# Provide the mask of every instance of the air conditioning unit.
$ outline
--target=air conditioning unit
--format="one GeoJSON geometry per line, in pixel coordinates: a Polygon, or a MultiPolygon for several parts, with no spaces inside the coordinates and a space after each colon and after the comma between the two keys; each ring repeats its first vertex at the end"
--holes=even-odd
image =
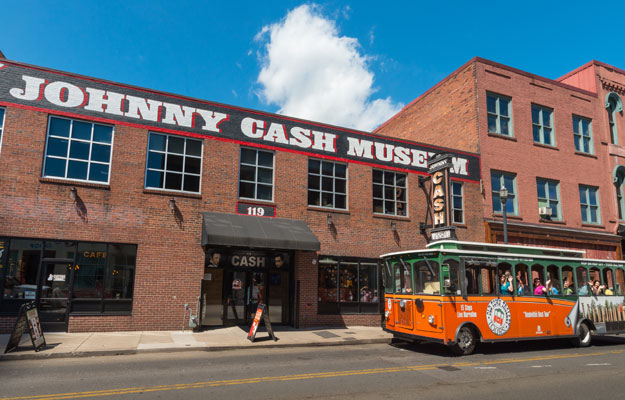
{"type": "Polygon", "coordinates": [[[542,217],[550,217],[552,214],[552,209],[549,207],[539,207],[539,216],[542,217]]]}

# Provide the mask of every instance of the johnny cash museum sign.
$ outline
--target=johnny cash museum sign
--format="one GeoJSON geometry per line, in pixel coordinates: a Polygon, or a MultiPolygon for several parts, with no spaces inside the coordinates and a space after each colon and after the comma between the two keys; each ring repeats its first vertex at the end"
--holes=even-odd
{"type": "Polygon", "coordinates": [[[429,158],[441,152],[452,153],[451,177],[470,181],[479,182],[479,160],[477,155],[424,145],[321,124],[163,93],[30,66],[0,59],[0,105],[10,105],[73,117],[82,117],[106,123],[116,123],[150,129],[157,131],[201,138],[210,138],[254,146],[280,149],[333,159],[364,163],[423,173],[427,172],[429,158]]]}

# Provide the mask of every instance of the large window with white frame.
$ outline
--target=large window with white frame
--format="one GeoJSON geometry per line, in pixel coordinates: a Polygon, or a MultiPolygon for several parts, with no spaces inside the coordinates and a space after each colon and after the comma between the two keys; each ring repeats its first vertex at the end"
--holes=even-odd
{"type": "Polygon", "coordinates": [[[560,211],[559,190],[559,182],[541,178],[537,178],[537,197],[540,217],[546,219],[560,221],[562,218],[560,211]]]}
{"type": "Polygon", "coordinates": [[[273,201],[273,188],[274,152],[248,148],[241,148],[240,161],[239,198],[256,200],[273,201]]]}
{"type": "Polygon", "coordinates": [[[2,140],[4,127],[4,123],[5,109],[0,107],[0,152],[1,150],[2,144],[2,140]]]}
{"type": "Polygon", "coordinates": [[[591,154],[593,153],[592,130],[591,120],[590,119],[574,115],[572,116],[573,124],[574,142],[576,151],[583,153],[591,154]]]}
{"type": "Polygon", "coordinates": [[[512,120],[511,99],[508,97],[492,93],[487,93],[487,110],[488,132],[513,137],[512,120]]]}
{"type": "Polygon", "coordinates": [[[308,161],[308,205],[313,206],[338,209],[347,209],[347,165],[330,161],[310,158],[308,161]]]}
{"type": "Polygon", "coordinates": [[[555,141],[553,129],[553,110],[549,108],[533,104],[531,105],[532,122],[532,129],[534,142],[555,147],[555,141]]]}
{"type": "Polygon", "coordinates": [[[380,214],[400,216],[406,216],[406,182],[407,178],[406,174],[373,169],[373,210],[375,214],[380,214]]]}
{"type": "Polygon", "coordinates": [[[509,215],[518,215],[517,199],[516,192],[516,174],[507,173],[498,171],[491,171],[492,202],[493,212],[496,213],[503,213],[501,198],[500,195],[500,191],[503,186],[508,190],[508,196],[506,200],[506,213],[509,215]]]}
{"type": "Polygon", "coordinates": [[[452,206],[453,223],[464,224],[464,218],[463,195],[463,184],[460,182],[452,181],[451,184],[452,206]]]}
{"type": "Polygon", "coordinates": [[[200,193],[201,181],[202,152],[203,144],[201,140],[151,132],[149,135],[145,187],[151,189],[157,189],[195,193],[200,193]]]}
{"type": "Polygon", "coordinates": [[[43,172],[43,176],[57,178],[98,183],[109,183],[113,138],[113,126],[54,116],[50,116],[49,121],[43,172]]]}
{"type": "Polygon", "coordinates": [[[598,188],[590,186],[580,185],[579,184],[580,204],[581,214],[583,223],[590,224],[600,224],[601,220],[599,203],[598,192],[598,188]]]}

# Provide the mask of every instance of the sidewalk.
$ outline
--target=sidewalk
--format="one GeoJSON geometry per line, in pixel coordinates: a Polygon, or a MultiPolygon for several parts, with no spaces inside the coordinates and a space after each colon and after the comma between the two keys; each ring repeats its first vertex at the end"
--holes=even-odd
{"type": "Polygon", "coordinates": [[[28,333],[23,336],[18,348],[9,353],[4,353],[10,334],[0,334],[0,361],[7,360],[95,356],[164,352],[195,351],[216,351],[249,348],[330,346],[381,343],[389,343],[392,336],[378,327],[319,328],[307,329],[296,329],[288,327],[274,327],[274,333],[279,341],[272,341],[264,327],[259,328],[254,343],[247,340],[247,331],[240,327],[219,328],[197,333],[190,331],[158,331],[79,333],[44,333],[47,345],[45,349],[35,353],[28,333]]]}

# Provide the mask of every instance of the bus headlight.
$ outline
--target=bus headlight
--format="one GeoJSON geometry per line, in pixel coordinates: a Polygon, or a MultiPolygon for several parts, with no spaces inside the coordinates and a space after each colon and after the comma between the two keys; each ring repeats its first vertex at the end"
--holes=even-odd
{"type": "Polygon", "coordinates": [[[428,318],[428,322],[432,325],[434,325],[436,321],[435,318],[435,316],[431,315],[429,315],[428,318]]]}
{"type": "Polygon", "coordinates": [[[406,304],[406,301],[403,299],[402,299],[399,304],[402,309],[404,309],[406,304]]]}

